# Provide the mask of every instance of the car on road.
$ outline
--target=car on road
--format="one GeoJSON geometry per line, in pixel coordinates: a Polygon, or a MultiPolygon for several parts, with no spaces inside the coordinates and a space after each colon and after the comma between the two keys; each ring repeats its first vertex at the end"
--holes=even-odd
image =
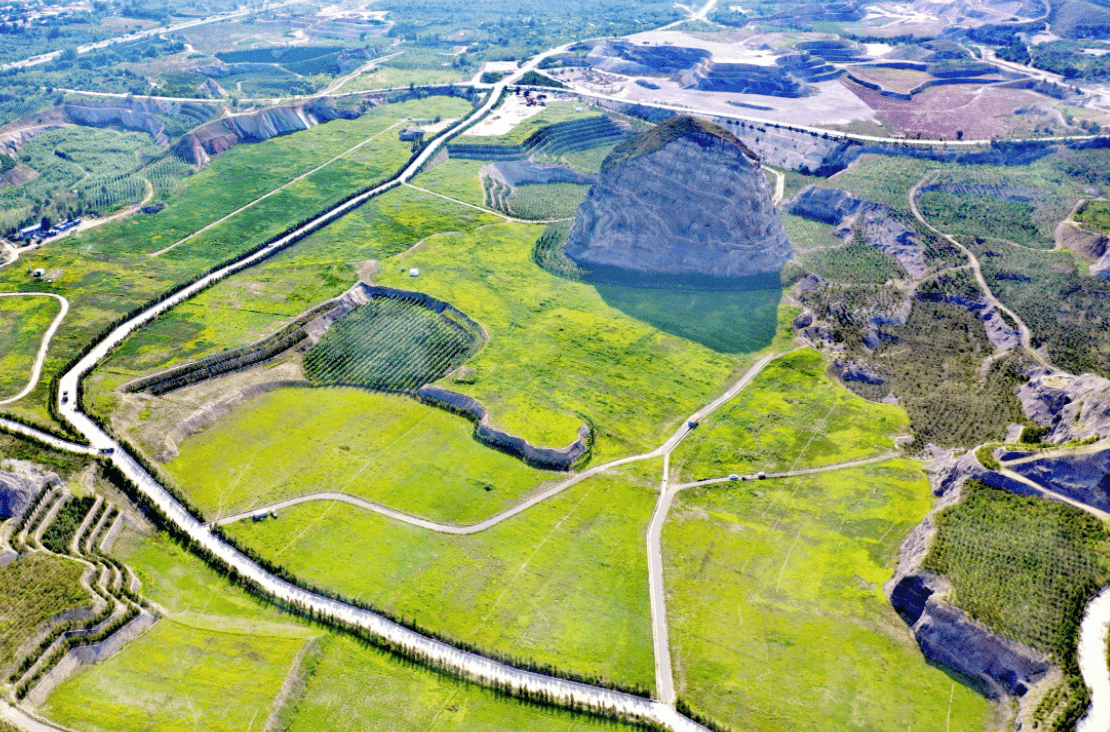
{"type": "Polygon", "coordinates": [[[740,476],[739,475],[734,473],[729,475],[728,478],[731,481],[736,481],[740,480],[740,476]]]}

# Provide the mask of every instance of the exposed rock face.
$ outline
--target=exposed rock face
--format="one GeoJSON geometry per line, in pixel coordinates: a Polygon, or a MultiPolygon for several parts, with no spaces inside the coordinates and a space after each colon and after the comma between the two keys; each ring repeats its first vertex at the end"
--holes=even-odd
{"type": "Polygon", "coordinates": [[[513,188],[523,185],[558,183],[593,184],[598,176],[588,175],[560,165],[538,165],[528,161],[502,161],[488,164],[481,169],[482,175],[501,182],[513,188]]]}
{"type": "Polygon", "coordinates": [[[307,129],[321,123],[340,118],[351,119],[360,115],[356,110],[341,110],[336,107],[334,101],[328,98],[320,98],[296,107],[278,107],[251,114],[240,115],[217,120],[204,125],[183,136],[175,148],[176,154],[200,168],[205,167],[211,158],[243,142],[260,142],[277,136],[307,129]]]}
{"type": "Polygon", "coordinates": [[[1038,367],[1031,372],[1028,382],[1020,387],[1017,393],[1025,414],[1041,426],[1051,428],[1043,441],[1059,443],[1096,436],[1110,435],[1110,381],[1098,375],[1089,373],[1075,376],[1050,372],[1038,367]]]}
{"type": "Polygon", "coordinates": [[[103,102],[90,101],[68,102],[62,106],[66,115],[74,124],[97,127],[118,126],[151,134],[159,145],[168,145],[169,139],[164,131],[166,125],[156,114],[161,113],[188,116],[201,121],[211,118],[213,111],[212,107],[197,103],[183,103],[153,100],[112,100],[103,102]]]}
{"type": "Polygon", "coordinates": [[[926,657],[979,681],[993,699],[1006,693],[1020,697],[1050,670],[1051,664],[1030,648],[1014,640],[993,633],[986,627],[970,618],[965,612],[936,597],[928,576],[911,575],[900,581],[891,594],[891,602],[911,627],[914,636],[926,657]]]}
{"type": "Polygon", "coordinates": [[[584,59],[585,63],[605,71],[627,75],[666,75],[678,73],[692,68],[710,56],[709,52],[702,49],[667,46],[645,46],[618,39],[612,39],[600,43],[592,49],[584,59]]]}
{"type": "Polygon", "coordinates": [[[60,483],[58,476],[52,473],[40,473],[33,464],[23,461],[9,460],[0,465],[5,472],[0,472],[0,517],[21,517],[39,493],[45,486],[60,483]]]}
{"type": "Polygon", "coordinates": [[[1010,464],[1009,469],[1052,491],[1103,511],[1110,511],[1110,449],[1098,452],[1036,459],[1010,464]]]}
{"type": "Polygon", "coordinates": [[[731,288],[778,286],[778,273],[791,255],[791,247],[771,199],[770,191],[757,157],[725,129],[690,117],[676,117],[617,146],[603,164],[601,175],[580,207],[565,248],[566,256],[591,272],[594,280],[659,286],[698,285],[731,288]]]}

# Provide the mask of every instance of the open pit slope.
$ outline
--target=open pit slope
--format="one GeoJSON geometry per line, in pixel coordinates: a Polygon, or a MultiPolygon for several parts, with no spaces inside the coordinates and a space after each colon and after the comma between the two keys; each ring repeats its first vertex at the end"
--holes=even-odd
{"type": "Polygon", "coordinates": [[[708,285],[728,289],[754,289],[778,282],[778,273],[791,254],[790,243],[773,204],[771,194],[757,156],[732,133],[705,120],[680,115],[616,146],[601,166],[600,177],[579,208],[565,248],[566,256],[587,270],[595,280],[656,286],[708,285]]]}

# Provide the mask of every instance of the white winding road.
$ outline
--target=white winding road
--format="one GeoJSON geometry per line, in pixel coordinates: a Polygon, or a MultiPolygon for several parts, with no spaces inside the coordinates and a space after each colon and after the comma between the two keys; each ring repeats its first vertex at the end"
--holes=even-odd
{"type": "MultiPolygon", "coordinates": [[[[616,691],[523,671],[422,635],[374,613],[310,592],[274,576],[214,535],[210,529],[191,514],[111,437],[80,410],[72,397],[57,405],[61,415],[98,450],[112,449],[109,459],[181,532],[272,597],[364,629],[378,637],[415,652],[482,683],[497,683],[532,692],[542,692],[567,704],[580,704],[599,709],[607,709],[662,725],[673,731],[706,730],[665,704],[616,691]]],[[[80,380],[134,331],[224,277],[256,264],[288,245],[305,232],[336,219],[372,197],[409,180],[449,137],[445,136],[432,141],[396,180],[382,185],[324,213],[302,227],[243,260],[214,271],[116,327],[60,379],[60,395],[76,395],[80,380]]],[[[536,66],[541,59],[562,49],[553,49],[527,62],[519,72],[497,84],[486,101],[467,118],[472,123],[496,105],[505,86],[536,66]]],[[[707,413],[727,399],[736,388],[698,413],[707,413]]],[[[681,429],[664,445],[674,446],[686,433],[681,429]]]]}
{"type": "Polygon", "coordinates": [[[34,390],[38,383],[49,347],[50,342],[67,314],[69,309],[69,301],[62,296],[52,293],[0,293],[0,297],[52,297],[60,303],[60,310],[51,323],[44,335],[32,369],[30,380],[23,390],[14,396],[0,400],[0,405],[11,404],[21,399],[34,390]]]}

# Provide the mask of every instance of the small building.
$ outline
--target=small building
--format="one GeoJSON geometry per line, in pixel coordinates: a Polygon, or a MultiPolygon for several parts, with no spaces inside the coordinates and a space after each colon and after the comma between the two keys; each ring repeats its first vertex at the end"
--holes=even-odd
{"type": "Polygon", "coordinates": [[[422,139],[425,133],[424,131],[417,128],[404,128],[399,134],[399,141],[417,141],[422,139]]]}
{"type": "Polygon", "coordinates": [[[409,269],[408,273],[410,277],[418,277],[420,273],[418,268],[412,268],[410,269],[409,269]]]}
{"type": "Polygon", "coordinates": [[[16,241],[32,238],[39,236],[42,232],[41,224],[38,224],[29,226],[19,230],[19,232],[12,238],[16,241]]]}
{"type": "Polygon", "coordinates": [[[40,278],[44,276],[46,272],[44,268],[38,268],[33,270],[32,276],[36,278],[40,278]]]}

